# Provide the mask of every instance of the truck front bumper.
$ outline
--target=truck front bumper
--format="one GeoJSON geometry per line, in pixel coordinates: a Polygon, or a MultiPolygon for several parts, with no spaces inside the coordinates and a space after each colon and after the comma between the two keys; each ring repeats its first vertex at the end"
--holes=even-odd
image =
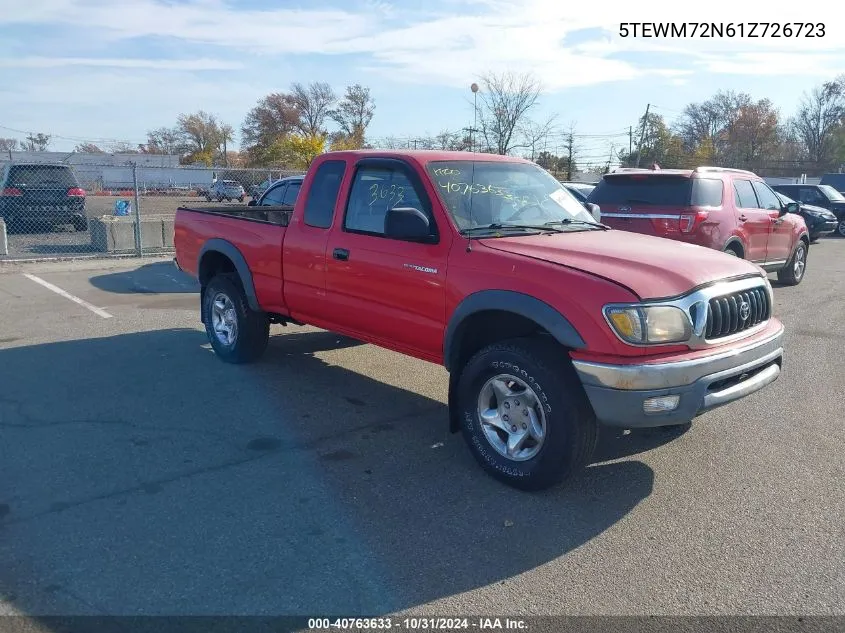
{"type": "Polygon", "coordinates": [[[702,413],[742,398],[763,388],[777,379],[780,375],[783,356],[782,342],[784,326],[780,325],[774,334],[746,346],[740,346],[708,356],[682,361],[618,365],[572,360],[599,421],[607,425],[634,428],[655,427],[687,423],[702,413]]]}

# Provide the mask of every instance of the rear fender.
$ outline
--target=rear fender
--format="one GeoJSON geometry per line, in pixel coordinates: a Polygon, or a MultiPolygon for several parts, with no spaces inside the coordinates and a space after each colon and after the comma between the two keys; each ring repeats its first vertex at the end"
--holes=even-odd
{"type": "MultiPolygon", "coordinates": [[[[247,299],[249,307],[256,312],[260,312],[261,308],[258,302],[253,279],[251,271],[243,255],[235,245],[220,238],[212,238],[205,243],[201,249],[198,258],[197,274],[202,287],[201,298],[210,276],[204,275],[203,266],[204,258],[213,253],[218,253],[229,259],[234,266],[247,299]]],[[[205,316],[203,307],[202,319],[205,323],[205,316]]],[[[201,306],[205,302],[201,300],[201,306]]]]}

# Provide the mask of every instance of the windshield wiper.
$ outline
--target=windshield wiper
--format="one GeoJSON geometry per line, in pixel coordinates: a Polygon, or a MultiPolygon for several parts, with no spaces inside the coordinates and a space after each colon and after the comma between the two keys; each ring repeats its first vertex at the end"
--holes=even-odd
{"type": "Polygon", "coordinates": [[[476,232],[489,231],[497,231],[514,229],[517,230],[530,230],[546,232],[564,232],[564,230],[548,224],[537,225],[533,224],[513,224],[493,223],[491,224],[466,228],[460,231],[461,235],[469,235],[476,232]]]}
{"type": "Polygon", "coordinates": [[[599,228],[603,230],[609,230],[611,227],[605,224],[597,222],[593,222],[584,220],[576,219],[562,219],[564,220],[553,221],[548,223],[547,222],[545,226],[561,224],[562,225],[573,225],[573,224],[590,226],[599,228]]]}

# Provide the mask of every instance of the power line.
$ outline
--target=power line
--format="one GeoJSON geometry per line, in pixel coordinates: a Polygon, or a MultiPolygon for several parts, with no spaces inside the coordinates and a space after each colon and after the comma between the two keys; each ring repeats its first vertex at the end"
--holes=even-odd
{"type": "Polygon", "coordinates": [[[21,134],[31,135],[40,133],[44,134],[52,139],[66,140],[81,143],[123,143],[133,145],[144,144],[126,140],[117,139],[99,138],[90,138],[72,137],[56,134],[51,134],[43,132],[39,132],[27,131],[0,125],[0,129],[21,134]]]}

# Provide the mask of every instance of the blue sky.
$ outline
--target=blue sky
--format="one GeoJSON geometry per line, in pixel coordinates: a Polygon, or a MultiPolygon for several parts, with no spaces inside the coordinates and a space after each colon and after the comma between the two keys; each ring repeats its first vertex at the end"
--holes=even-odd
{"type": "MultiPolygon", "coordinates": [[[[144,142],[147,129],[173,124],[179,113],[205,109],[238,129],[247,111],[266,93],[288,89],[291,82],[327,81],[340,93],[345,85],[358,82],[370,87],[377,108],[368,136],[418,137],[472,124],[470,83],[485,71],[531,71],[543,82],[544,92],[531,116],[539,121],[555,113],[560,134],[552,139],[552,150],[562,145],[562,133],[573,123],[581,159],[599,162],[615,144],[628,147],[627,131],[649,104],[671,122],[687,102],[704,100],[719,89],[743,90],[758,98],[770,98],[785,115],[794,112],[803,92],[845,70],[845,32],[823,2],[710,2],[703,4],[656,1],[648,4],[615,0],[577,5],[545,0],[393,0],[313,0],[309,2],[254,0],[27,0],[0,14],[0,126],[54,134],[53,149],[70,150],[79,140],[144,142]],[[824,38],[684,39],[619,37],[620,21],[701,22],[804,21],[809,18],[825,22],[824,38]]],[[[22,136],[0,128],[0,136],[22,136]]]]}

